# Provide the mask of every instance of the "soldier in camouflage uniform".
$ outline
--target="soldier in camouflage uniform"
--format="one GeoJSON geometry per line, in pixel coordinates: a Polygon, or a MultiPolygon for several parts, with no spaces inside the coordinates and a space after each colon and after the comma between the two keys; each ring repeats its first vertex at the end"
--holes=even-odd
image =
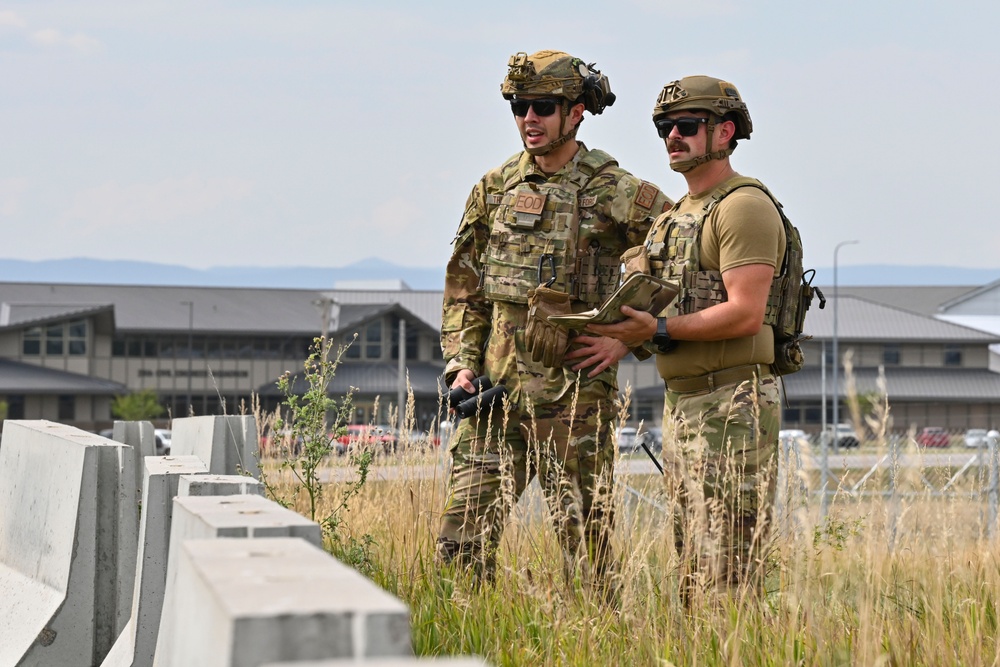
{"type": "Polygon", "coordinates": [[[658,188],[627,173],[605,152],[589,149],[575,138],[585,110],[598,115],[615,100],[605,76],[588,64],[561,51],[514,54],[500,90],[510,104],[525,148],[485,175],[471,191],[454,243],[444,291],[442,337],[447,384],[473,392],[472,379],[482,375],[508,389],[506,410],[461,421],[453,438],[450,488],[438,543],[438,559],[445,563],[456,561],[490,578],[495,566],[495,552],[508,511],[536,473],[556,521],[568,576],[575,577],[578,563],[589,563],[580,573],[592,572],[602,584],[608,583],[611,566],[609,539],[613,518],[608,502],[613,472],[612,424],[617,412],[617,363],[629,350],[616,340],[590,335],[574,336],[547,321],[547,315],[581,312],[599,305],[618,285],[620,253],[644,239],[655,216],[671,205],[658,188]]]}
{"type": "Polygon", "coordinates": [[[654,107],[653,121],[667,148],[671,168],[686,177],[688,193],[656,221],[645,244],[645,260],[654,275],[680,282],[678,298],[658,317],[625,307],[626,321],[587,329],[635,345],[645,343],[657,356],[657,367],[665,383],[664,462],[683,511],[678,513],[675,537],[688,576],[684,591],[695,582],[732,585],[758,574],[775,487],[775,465],[780,419],[779,386],[770,366],[775,361],[770,296],[785,251],[786,237],[780,214],[763,184],[735,173],[729,159],[738,139],[749,138],[753,126],[746,106],[733,84],[705,76],[692,76],[667,84],[654,107]],[[676,446],[667,445],[672,433],[676,446]]]}

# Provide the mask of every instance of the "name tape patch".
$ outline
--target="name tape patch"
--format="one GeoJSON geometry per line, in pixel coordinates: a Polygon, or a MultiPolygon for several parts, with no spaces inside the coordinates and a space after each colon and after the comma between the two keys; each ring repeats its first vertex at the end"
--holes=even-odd
{"type": "Polygon", "coordinates": [[[523,213],[531,215],[540,215],[543,210],[547,195],[538,193],[528,192],[519,192],[514,204],[514,211],[518,213],[523,213]]]}
{"type": "Polygon", "coordinates": [[[639,206],[646,209],[651,209],[656,197],[658,190],[655,186],[644,181],[636,194],[635,203],[639,206]]]}

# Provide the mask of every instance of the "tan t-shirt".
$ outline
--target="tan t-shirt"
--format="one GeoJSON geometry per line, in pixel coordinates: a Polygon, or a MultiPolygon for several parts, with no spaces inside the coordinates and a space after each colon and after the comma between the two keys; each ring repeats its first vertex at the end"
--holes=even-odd
{"type": "MultiPolygon", "coordinates": [[[[774,267],[777,275],[784,254],[786,241],[782,222],[776,207],[765,193],[756,187],[743,187],[731,193],[717,205],[703,225],[700,256],[701,269],[725,272],[730,269],[751,264],[764,264],[774,267]]],[[[773,329],[765,324],[756,335],[717,341],[678,341],[678,346],[671,353],[656,355],[658,371],[664,379],[695,376],[722,369],[748,364],[769,364],[773,362],[773,329]]],[[[695,196],[688,196],[679,205],[677,215],[688,213],[699,214],[712,190],[695,196]]]]}

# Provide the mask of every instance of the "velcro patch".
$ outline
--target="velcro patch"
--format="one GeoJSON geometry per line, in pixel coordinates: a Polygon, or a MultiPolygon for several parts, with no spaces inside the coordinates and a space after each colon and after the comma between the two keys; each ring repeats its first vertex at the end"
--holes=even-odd
{"type": "Polygon", "coordinates": [[[488,194],[486,197],[487,204],[496,206],[500,204],[502,200],[502,194],[488,194]]]}
{"type": "Polygon", "coordinates": [[[659,189],[657,187],[649,183],[644,181],[639,189],[635,198],[635,204],[640,207],[648,210],[652,207],[659,189]]]}
{"type": "Polygon", "coordinates": [[[592,207],[596,204],[597,200],[596,196],[590,195],[592,196],[586,196],[580,197],[579,202],[579,206],[582,208],[592,207]]]}
{"type": "Polygon", "coordinates": [[[533,192],[519,192],[514,204],[514,211],[518,213],[523,213],[531,215],[540,215],[543,210],[547,195],[533,192]]]}

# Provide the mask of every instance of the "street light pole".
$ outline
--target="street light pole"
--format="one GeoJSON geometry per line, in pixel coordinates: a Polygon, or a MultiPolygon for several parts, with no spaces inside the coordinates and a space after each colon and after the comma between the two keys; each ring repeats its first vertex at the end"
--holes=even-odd
{"type": "Polygon", "coordinates": [[[838,326],[838,309],[839,305],[838,292],[838,253],[840,248],[845,245],[858,244],[858,240],[842,241],[835,246],[833,269],[833,335],[832,339],[833,363],[832,373],[833,379],[833,428],[835,433],[839,420],[839,383],[838,375],[839,365],[838,326]]]}
{"type": "Polygon", "coordinates": [[[193,301],[182,301],[181,304],[188,306],[189,313],[188,334],[188,359],[187,382],[187,411],[189,415],[193,407],[192,384],[192,375],[193,371],[192,367],[193,355],[193,301]]]}
{"type": "MultiPolygon", "coordinates": [[[[856,240],[841,241],[835,246],[833,264],[833,313],[832,360],[833,404],[832,433],[828,436],[824,431],[823,438],[823,463],[821,477],[822,498],[821,507],[821,516],[825,517],[828,503],[827,486],[829,474],[828,458],[831,440],[835,441],[837,437],[837,429],[839,422],[839,382],[838,309],[839,304],[838,293],[838,254],[841,246],[860,243],[856,240]]],[[[825,398],[824,400],[823,411],[825,416],[826,411],[825,398]]],[[[826,363],[824,358],[824,368],[826,363]]]]}

